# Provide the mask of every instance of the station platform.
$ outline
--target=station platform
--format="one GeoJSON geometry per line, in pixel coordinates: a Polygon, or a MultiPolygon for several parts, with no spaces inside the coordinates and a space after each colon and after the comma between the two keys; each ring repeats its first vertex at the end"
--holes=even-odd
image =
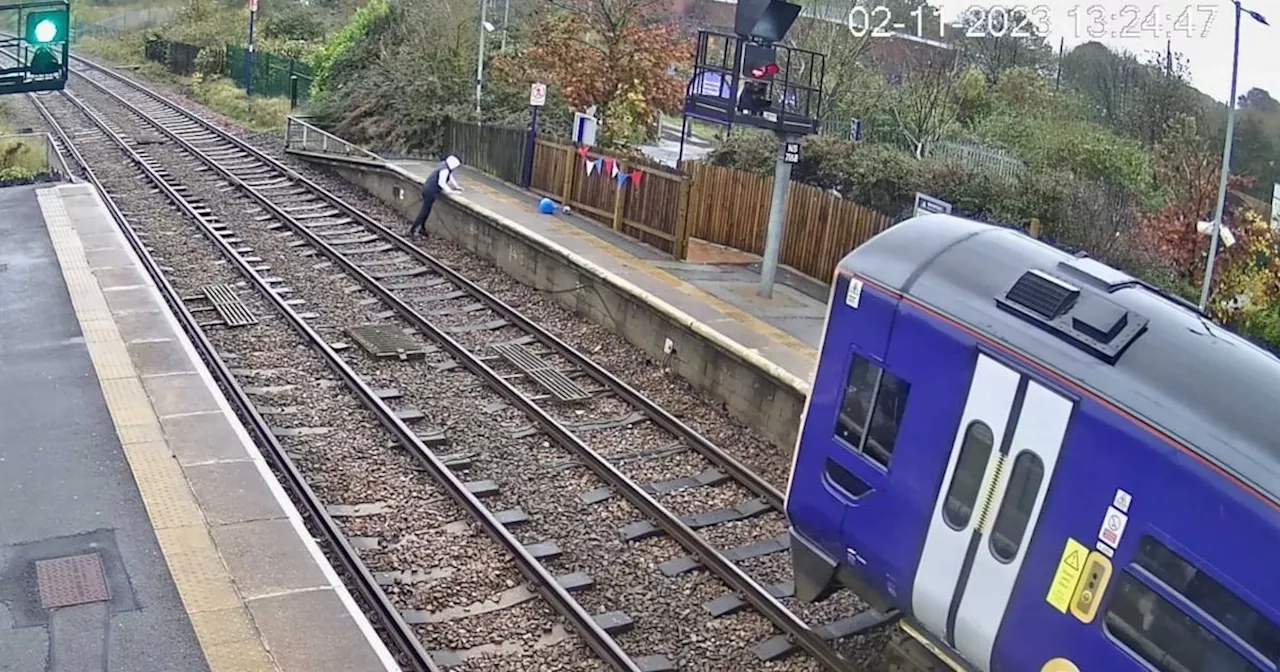
{"type": "MultiPolygon", "coordinates": [[[[687,260],[679,261],[596,222],[576,214],[542,215],[537,209],[539,197],[464,165],[460,171],[461,199],[505,217],[622,276],[634,284],[735,341],[745,345],[807,385],[813,373],[824,322],[828,288],[823,284],[782,267],[771,299],[756,295],[761,273],[758,257],[691,238],[687,260]]],[[[409,160],[392,160],[390,164],[421,182],[438,164],[409,160]]]]}
{"type": "Polygon", "coordinates": [[[9,672],[260,672],[346,672],[400,669],[303,526],[302,519],[274,477],[93,188],[84,184],[13,186],[0,192],[0,409],[0,633],[0,671],[9,672]]]}

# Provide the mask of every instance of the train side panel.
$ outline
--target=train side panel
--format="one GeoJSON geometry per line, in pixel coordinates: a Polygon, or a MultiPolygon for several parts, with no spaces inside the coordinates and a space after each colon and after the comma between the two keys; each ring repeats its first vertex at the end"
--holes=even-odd
{"type": "MultiPolygon", "coordinates": [[[[891,295],[865,286],[857,309],[838,301],[847,292],[847,276],[835,294],[838,302],[830,315],[822,354],[799,441],[788,506],[793,531],[807,539],[823,557],[814,572],[820,582],[837,568],[820,566],[830,562],[838,565],[845,580],[853,573],[862,583],[855,588],[874,592],[876,606],[909,609],[912,578],[933,501],[976,354],[973,340],[958,340],[911,308],[898,306],[891,295]],[[883,392],[876,411],[885,410],[871,432],[890,445],[887,455],[867,448],[854,423],[842,422],[842,414],[857,370],[881,369],[881,391],[894,379],[899,409],[890,409],[883,392]],[[867,329],[868,322],[880,326],[892,321],[891,337],[882,329],[867,329]],[[882,312],[879,303],[893,306],[897,316],[882,312]],[[876,311],[863,312],[866,305],[876,305],[876,311]]],[[[797,561],[797,590],[804,599],[804,564],[797,561]]]]}
{"type": "Polygon", "coordinates": [[[1082,670],[1144,670],[1164,657],[1177,662],[1171,669],[1218,671],[1273,670],[1280,657],[1280,614],[1267,606],[1280,604],[1280,592],[1275,581],[1274,559],[1279,552],[1275,511],[1226,481],[1195,457],[1175,449],[1144,428],[1096,401],[1084,400],[1073,421],[1068,443],[997,647],[994,671],[1039,670],[1055,657],[1069,660],[1082,670]],[[1096,565],[1103,574],[1090,589],[1090,568],[1096,565]]]}

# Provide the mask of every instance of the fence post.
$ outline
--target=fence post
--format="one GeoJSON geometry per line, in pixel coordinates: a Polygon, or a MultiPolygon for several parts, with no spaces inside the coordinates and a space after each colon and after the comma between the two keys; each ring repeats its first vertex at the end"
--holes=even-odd
{"type": "Polygon", "coordinates": [[[571,144],[566,149],[566,172],[564,180],[562,198],[562,205],[569,205],[572,194],[574,179],[574,169],[575,165],[574,160],[576,156],[575,146],[571,144]]]}
{"type": "Polygon", "coordinates": [[[296,109],[298,92],[298,76],[295,74],[290,74],[290,111],[296,109]]]}
{"type": "Polygon", "coordinates": [[[627,189],[624,182],[619,182],[615,179],[616,186],[615,197],[612,220],[612,228],[616,231],[621,231],[624,215],[625,205],[629,189],[627,189]]]}
{"type": "Polygon", "coordinates": [[[1029,226],[1029,235],[1034,238],[1038,239],[1041,234],[1041,225],[1038,218],[1031,218],[1029,226]]]}
{"type": "Polygon", "coordinates": [[[690,228],[688,223],[689,209],[692,194],[693,180],[692,176],[687,176],[680,181],[678,196],[672,255],[679,260],[686,260],[688,251],[688,242],[690,235],[690,228]]]}

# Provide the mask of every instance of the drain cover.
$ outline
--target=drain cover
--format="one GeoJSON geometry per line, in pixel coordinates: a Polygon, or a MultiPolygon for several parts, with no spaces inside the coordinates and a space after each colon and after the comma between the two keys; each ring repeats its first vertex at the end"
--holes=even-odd
{"type": "Polygon", "coordinates": [[[110,599],[99,554],[92,554],[70,556],[39,561],[35,563],[41,606],[47,609],[104,601],[110,599]]]}
{"type": "Polygon", "coordinates": [[[425,357],[426,349],[413,338],[394,325],[383,325],[369,324],[349,328],[347,332],[361,347],[375,357],[408,359],[425,357]]]}

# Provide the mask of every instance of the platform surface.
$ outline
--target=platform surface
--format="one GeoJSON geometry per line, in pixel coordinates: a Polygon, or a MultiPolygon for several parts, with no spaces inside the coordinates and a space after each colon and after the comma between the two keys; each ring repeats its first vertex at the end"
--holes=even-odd
{"type": "Polygon", "coordinates": [[[305,530],[300,517],[268,469],[100,201],[88,184],[0,189],[0,425],[0,619],[0,671],[310,672],[398,669],[305,530]]]}
{"type": "MultiPolygon", "coordinates": [[[[750,349],[804,381],[811,381],[824,322],[827,289],[822,284],[781,267],[771,299],[758,297],[759,260],[743,253],[691,240],[689,259],[682,262],[577,214],[544,215],[537,211],[537,196],[464,166],[458,183],[465,189],[461,197],[512,220],[608,269],[750,349]]],[[[437,164],[412,160],[392,160],[392,164],[421,181],[437,164]]]]}

